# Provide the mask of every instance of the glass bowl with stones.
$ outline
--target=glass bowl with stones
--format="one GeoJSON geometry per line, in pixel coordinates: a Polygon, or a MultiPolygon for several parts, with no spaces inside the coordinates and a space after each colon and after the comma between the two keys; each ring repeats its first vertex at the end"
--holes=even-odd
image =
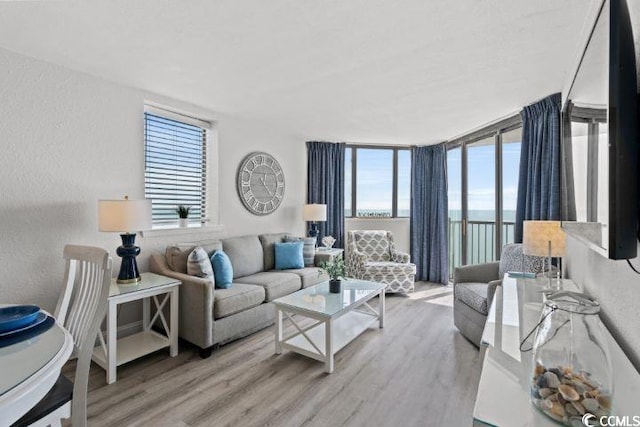
{"type": "Polygon", "coordinates": [[[595,416],[591,421],[597,424],[597,419],[611,414],[613,386],[612,368],[604,328],[598,317],[600,308],[599,303],[583,294],[572,292],[559,292],[547,297],[534,340],[530,398],[533,405],[547,416],[565,425],[572,426],[583,426],[582,417],[589,413],[595,416]]]}

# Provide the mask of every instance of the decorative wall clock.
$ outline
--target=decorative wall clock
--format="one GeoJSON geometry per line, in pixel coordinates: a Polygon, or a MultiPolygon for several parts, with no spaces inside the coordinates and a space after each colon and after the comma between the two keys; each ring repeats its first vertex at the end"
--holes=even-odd
{"type": "Polygon", "coordinates": [[[264,152],[253,152],[244,158],[238,170],[237,181],[237,188],[239,196],[246,209],[256,215],[266,215],[275,211],[279,206],[284,196],[285,188],[285,181],[284,174],[280,165],[274,157],[264,152]]]}

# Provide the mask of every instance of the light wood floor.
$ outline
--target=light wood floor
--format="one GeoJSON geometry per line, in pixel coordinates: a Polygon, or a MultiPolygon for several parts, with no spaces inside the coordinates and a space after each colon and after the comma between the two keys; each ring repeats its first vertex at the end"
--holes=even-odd
{"type": "MultiPolygon", "coordinates": [[[[468,426],[472,424],[472,412],[481,366],[478,350],[461,336],[453,326],[451,288],[421,283],[410,297],[388,295],[385,328],[368,330],[336,355],[334,374],[325,374],[322,363],[286,351],[280,356],[274,355],[274,327],[269,328],[220,348],[209,359],[201,360],[195,349],[187,343],[181,343],[180,355],[170,358],[166,349],[118,368],[118,382],[106,386],[104,370],[92,365],[89,383],[89,426],[406,426],[468,426]]],[[[71,361],[63,372],[72,377],[75,363],[71,361]]]]}

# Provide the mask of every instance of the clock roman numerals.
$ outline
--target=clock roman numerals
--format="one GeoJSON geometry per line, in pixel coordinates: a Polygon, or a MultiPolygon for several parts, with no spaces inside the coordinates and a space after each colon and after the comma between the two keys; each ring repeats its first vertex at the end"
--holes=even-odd
{"type": "Polygon", "coordinates": [[[242,162],[238,171],[237,182],[238,193],[244,206],[252,213],[258,215],[265,215],[274,212],[280,205],[284,196],[285,186],[285,181],[284,174],[281,167],[275,159],[267,153],[256,152],[247,156],[242,162]]]}

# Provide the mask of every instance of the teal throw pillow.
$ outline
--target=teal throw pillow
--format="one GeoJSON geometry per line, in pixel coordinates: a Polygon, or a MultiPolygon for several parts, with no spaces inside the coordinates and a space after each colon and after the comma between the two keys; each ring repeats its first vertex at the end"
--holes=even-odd
{"type": "Polygon", "coordinates": [[[223,289],[227,289],[231,287],[233,279],[233,268],[229,258],[222,250],[218,250],[213,253],[210,259],[213,270],[215,281],[215,288],[223,289]]]}
{"type": "Polygon", "coordinates": [[[309,238],[296,237],[288,235],[284,237],[284,242],[291,242],[302,241],[304,242],[303,251],[303,255],[304,265],[307,267],[313,267],[314,265],[315,257],[316,237],[307,237],[309,238]]]}
{"type": "Polygon", "coordinates": [[[304,241],[295,241],[297,242],[275,243],[275,270],[294,269],[303,268],[304,266],[303,249],[304,241]]]}

